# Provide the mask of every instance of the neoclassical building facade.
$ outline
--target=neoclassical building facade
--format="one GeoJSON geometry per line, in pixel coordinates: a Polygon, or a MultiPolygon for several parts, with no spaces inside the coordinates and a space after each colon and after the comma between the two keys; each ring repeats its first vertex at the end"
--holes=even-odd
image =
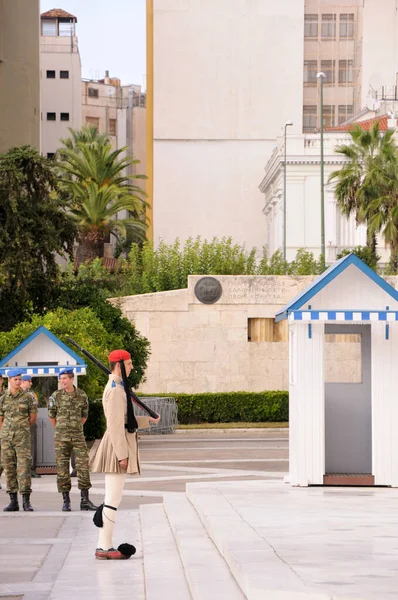
{"type": "MultiPolygon", "coordinates": [[[[319,133],[311,134],[287,135],[286,142],[286,256],[289,261],[293,260],[298,250],[302,247],[318,256],[321,251],[321,142],[319,133]]],[[[337,146],[350,143],[349,126],[343,126],[324,133],[324,179],[325,183],[324,202],[325,224],[325,252],[327,264],[333,262],[340,251],[366,244],[366,226],[357,223],[353,215],[349,219],[341,213],[336,201],[333,182],[329,182],[330,175],[341,168],[346,159],[335,151],[337,146]]],[[[265,173],[259,188],[264,195],[263,215],[265,216],[265,241],[270,255],[283,248],[284,214],[284,174],[285,138],[282,136],[265,167],[265,173]]],[[[388,260],[389,253],[382,239],[379,239],[378,250],[382,263],[388,260]]],[[[381,129],[388,126],[385,116],[381,121],[381,129]]],[[[370,126],[373,120],[361,121],[364,127],[370,126]]]]}

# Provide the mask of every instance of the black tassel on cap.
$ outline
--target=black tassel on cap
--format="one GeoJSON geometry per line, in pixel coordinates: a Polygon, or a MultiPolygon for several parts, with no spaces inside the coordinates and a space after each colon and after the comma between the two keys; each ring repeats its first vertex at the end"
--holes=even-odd
{"type": "Polygon", "coordinates": [[[122,379],[126,395],[127,407],[127,432],[131,433],[135,432],[138,428],[138,424],[135,417],[130,392],[129,382],[128,381],[124,361],[121,360],[120,363],[122,379]]]}

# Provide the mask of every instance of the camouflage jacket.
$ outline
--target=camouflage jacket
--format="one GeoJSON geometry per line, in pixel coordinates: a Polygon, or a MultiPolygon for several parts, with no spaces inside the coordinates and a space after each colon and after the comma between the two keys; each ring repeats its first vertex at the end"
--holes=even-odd
{"type": "Polygon", "coordinates": [[[1,437],[5,437],[9,434],[14,434],[30,436],[29,415],[38,413],[36,401],[32,393],[29,391],[20,390],[14,397],[10,391],[6,391],[0,398],[0,415],[3,419],[3,424],[0,433],[1,437]]]}
{"type": "Polygon", "coordinates": [[[88,400],[84,391],[74,387],[74,391],[69,393],[62,389],[54,392],[49,399],[48,410],[48,414],[49,418],[56,419],[55,438],[59,441],[74,441],[84,440],[82,418],[88,418],[88,400]]]}

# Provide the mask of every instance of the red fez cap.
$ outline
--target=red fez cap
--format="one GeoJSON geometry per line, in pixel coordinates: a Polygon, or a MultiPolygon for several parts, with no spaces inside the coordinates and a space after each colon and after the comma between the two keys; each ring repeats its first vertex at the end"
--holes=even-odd
{"type": "Polygon", "coordinates": [[[114,350],[109,354],[108,358],[109,362],[114,362],[123,361],[131,359],[131,356],[127,351],[123,350],[114,350]]]}

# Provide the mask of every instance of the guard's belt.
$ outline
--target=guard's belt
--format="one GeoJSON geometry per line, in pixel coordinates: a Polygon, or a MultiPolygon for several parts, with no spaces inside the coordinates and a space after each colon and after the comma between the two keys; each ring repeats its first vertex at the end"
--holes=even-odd
{"type": "MultiPolygon", "coordinates": [[[[126,424],[124,425],[125,429],[128,429],[128,424],[126,424]]],[[[136,429],[134,429],[133,432],[136,432],[136,429]]]]}

